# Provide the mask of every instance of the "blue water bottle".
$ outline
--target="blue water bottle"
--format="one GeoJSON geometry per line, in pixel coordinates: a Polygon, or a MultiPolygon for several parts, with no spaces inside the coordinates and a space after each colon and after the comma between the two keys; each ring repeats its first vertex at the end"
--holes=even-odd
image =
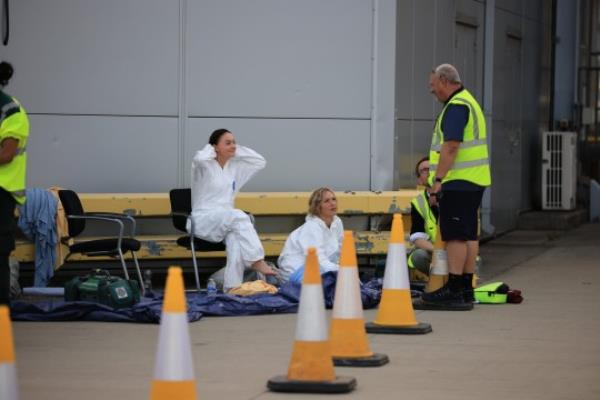
{"type": "Polygon", "coordinates": [[[207,295],[212,296],[216,295],[217,293],[217,285],[214,279],[210,278],[207,283],[207,295]]]}

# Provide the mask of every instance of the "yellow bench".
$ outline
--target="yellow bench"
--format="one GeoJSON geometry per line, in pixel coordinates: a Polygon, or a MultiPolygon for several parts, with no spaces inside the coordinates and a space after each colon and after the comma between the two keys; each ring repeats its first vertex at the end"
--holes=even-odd
{"type": "MultiPolygon", "coordinates": [[[[168,193],[83,193],[79,195],[85,212],[108,212],[125,213],[140,218],[165,218],[169,216],[170,206],[168,193]]],[[[366,191],[348,192],[337,192],[338,204],[338,215],[343,216],[372,216],[399,213],[403,214],[404,229],[407,233],[410,228],[410,202],[419,192],[414,190],[375,192],[366,191]]],[[[237,194],[236,207],[251,213],[258,218],[262,216],[298,216],[305,215],[308,207],[309,192],[275,192],[257,193],[246,192],[237,194]]],[[[181,235],[138,235],[137,239],[141,241],[142,247],[138,254],[140,259],[154,260],[191,258],[189,251],[176,245],[176,239],[181,235]]],[[[367,231],[358,231],[356,235],[356,246],[358,255],[386,255],[389,232],[367,231]]],[[[275,257],[279,255],[289,233],[260,233],[260,237],[267,257],[275,257]]],[[[34,245],[28,242],[18,241],[16,250],[12,254],[21,262],[30,262],[34,260],[34,245]]],[[[203,258],[225,257],[224,252],[201,252],[196,255],[203,258]]],[[[75,254],[68,258],[73,261],[100,260],[104,258],[100,257],[89,258],[83,255],[75,254]]]]}
{"type": "MultiPolygon", "coordinates": [[[[100,212],[98,211],[124,213],[138,217],[153,217],[168,216],[170,212],[169,193],[112,193],[86,194],[79,194],[84,209],[88,212],[100,212]]],[[[421,192],[415,190],[373,192],[369,191],[337,192],[338,206],[338,215],[374,215],[398,213],[410,213],[410,201],[421,192]]],[[[306,214],[308,207],[309,192],[242,192],[237,195],[235,206],[256,216],[269,216],[302,215],[306,214]]]]}

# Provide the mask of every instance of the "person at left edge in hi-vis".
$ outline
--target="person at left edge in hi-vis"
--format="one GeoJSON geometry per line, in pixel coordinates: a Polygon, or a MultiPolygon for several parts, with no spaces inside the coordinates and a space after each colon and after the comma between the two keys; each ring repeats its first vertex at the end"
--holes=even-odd
{"type": "Polygon", "coordinates": [[[10,254],[15,247],[15,238],[16,222],[14,216],[16,204],[23,204],[25,200],[25,192],[27,153],[26,149],[29,133],[29,123],[27,115],[19,101],[4,92],[4,88],[12,77],[13,71],[11,64],[3,61],[0,65],[0,304],[10,305],[10,275],[9,258],[10,254]]]}

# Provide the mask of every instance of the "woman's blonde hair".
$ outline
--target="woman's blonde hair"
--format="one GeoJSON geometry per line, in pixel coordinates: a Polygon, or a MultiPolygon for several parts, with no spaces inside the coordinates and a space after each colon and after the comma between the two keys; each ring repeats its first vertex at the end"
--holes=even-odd
{"type": "Polygon", "coordinates": [[[325,192],[330,192],[334,194],[333,190],[327,187],[322,187],[313,191],[309,199],[309,207],[308,214],[315,216],[319,216],[319,211],[320,205],[323,199],[325,192]]]}

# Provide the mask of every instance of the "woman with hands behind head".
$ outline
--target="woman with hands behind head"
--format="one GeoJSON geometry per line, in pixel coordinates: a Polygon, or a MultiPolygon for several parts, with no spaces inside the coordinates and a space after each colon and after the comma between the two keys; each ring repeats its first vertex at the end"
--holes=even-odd
{"type": "MultiPolygon", "coordinates": [[[[246,147],[237,145],[234,135],[226,129],[218,129],[211,134],[208,144],[193,157],[191,182],[192,202],[192,217],[194,224],[194,235],[198,238],[213,242],[225,241],[226,247],[227,261],[224,273],[224,292],[242,284],[245,269],[251,269],[266,275],[276,275],[276,271],[264,261],[264,249],[250,218],[245,212],[234,208],[235,195],[257,172],[265,167],[266,161],[260,154],[246,147]]],[[[188,232],[192,226],[188,221],[188,232]]]]}

